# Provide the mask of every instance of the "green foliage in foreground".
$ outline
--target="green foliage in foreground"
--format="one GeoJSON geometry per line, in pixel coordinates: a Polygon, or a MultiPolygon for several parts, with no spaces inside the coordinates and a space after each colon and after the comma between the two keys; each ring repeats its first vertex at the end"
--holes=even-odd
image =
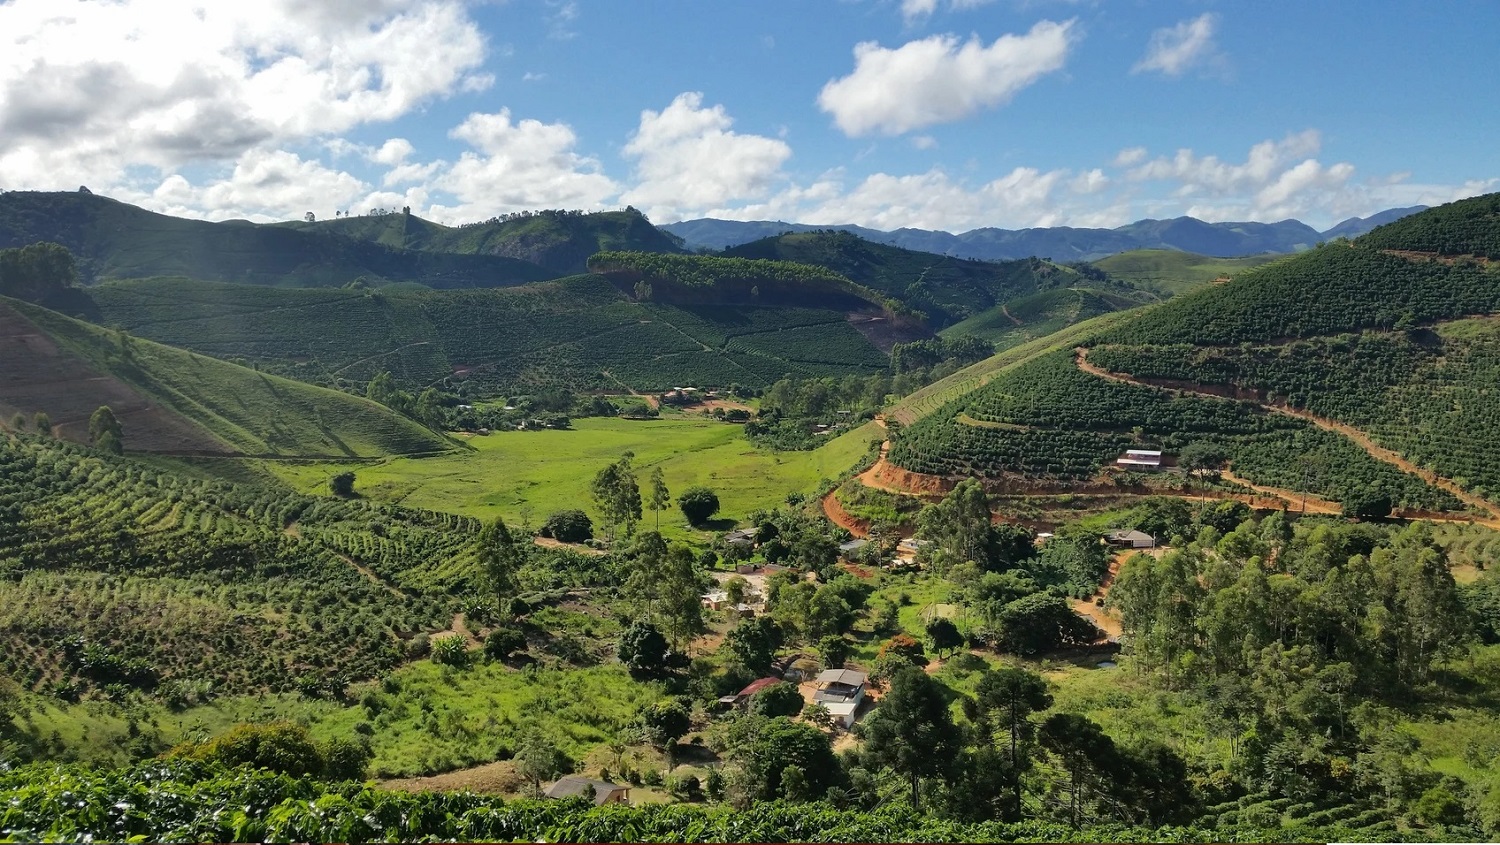
{"type": "Polygon", "coordinates": [[[227,769],[213,764],[151,762],[117,771],[35,765],[0,773],[0,834],[11,840],[130,840],[206,842],[464,841],[829,842],[1050,842],[1325,841],[1356,838],[1340,828],[1206,830],[1198,828],[1147,828],[1105,825],[1075,829],[1051,822],[953,823],[892,804],[873,811],[836,809],[826,804],[763,803],[748,810],[680,805],[608,806],[594,809],[585,801],[510,801],[468,793],[404,793],[383,791],[352,783],[333,784],[246,769],[227,769]]]}

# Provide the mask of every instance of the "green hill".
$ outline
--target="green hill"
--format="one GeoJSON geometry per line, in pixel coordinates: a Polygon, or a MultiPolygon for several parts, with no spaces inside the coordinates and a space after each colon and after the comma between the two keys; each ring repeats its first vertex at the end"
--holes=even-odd
{"type": "Polygon", "coordinates": [[[47,413],[60,436],[86,441],[88,416],[100,405],[110,405],[124,425],[123,443],[128,451],[186,454],[225,454],[369,457],[442,451],[454,448],[448,440],[369,400],[267,374],[88,324],[27,303],[0,298],[0,342],[8,365],[0,384],[0,419],[47,413]]]}
{"type": "Polygon", "coordinates": [[[1061,288],[1023,296],[987,310],[944,329],[941,333],[944,337],[977,336],[994,343],[998,352],[1052,334],[1093,317],[1138,306],[1140,302],[1116,292],[1083,288],[1061,288]]]}
{"type": "Polygon", "coordinates": [[[785,234],[730,248],[722,254],[730,257],[789,261],[825,267],[871,290],[929,315],[935,327],[947,326],[1021,296],[1047,290],[1086,286],[1106,279],[1091,280],[1078,269],[1035,258],[1002,262],[966,260],[875,243],[848,232],[826,230],[785,234]]]}
{"type": "Polygon", "coordinates": [[[405,249],[322,231],[238,222],[213,223],[158,214],[94,194],[13,191],[0,194],[0,249],[48,241],[62,244],[75,255],[84,282],[169,275],[205,280],[279,286],[341,286],[363,276],[370,283],[413,282],[440,288],[489,287],[526,283],[560,275],[534,264],[501,255],[466,255],[405,249]]]}
{"type": "Polygon", "coordinates": [[[1142,249],[1124,252],[1091,262],[1092,266],[1104,271],[1111,277],[1143,290],[1150,291],[1166,297],[1174,296],[1220,280],[1227,280],[1242,271],[1278,260],[1284,256],[1267,254],[1233,258],[1218,258],[1170,249],[1142,249]]]}
{"type": "Polygon", "coordinates": [[[280,225],[304,231],[331,232],[400,249],[467,255],[502,256],[543,266],[559,277],[584,272],[587,259],[597,252],[615,250],[672,253],[685,252],[679,239],[656,228],[641,213],[629,208],[625,211],[588,213],[551,210],[510,215],[481,223],[449,227],[404,213],[341,218],[314,222],[293,222],[280,225]]]}
{"type": "MultiPolygon", "coordinates": [[[[1430,255],[1482,256],[1500,234],[1493,195],[1421,212],[1351,242],[1338,242],[1237,275],[1231,282],[1186,293],[1086,339],[1089,364],[1133,379],[1137,384],[1110,382],[1080,370],[1065,350],[1011,369],[903,431],[890,460],[911,470],[992,478],[1091,478],[1124,447],[1155,446],[1173,453],[1198,443],[1224,454],[1240,476],[1275,487],[1318,490],[1338,500],[1374,489],[1409,507],[1456,507],[1461,490],[1495,501],[1500,488],[1500,325],[1500,271],[1477,258],[1444,259],[1430,255]],[[1266,414],[1266,408],[1285,408],[1327,421],[1318,427],[1286,414],[1266,414]],[[1241,401],[1171,394],[1150,385],[1235,397],[1241,401]]],[[[1465,502],[1492,509],[1471,495],[1465,502]]]]}
{"type": "Polygon", "coordinates": [[[845,310],[813,305],[699,302],[676,304],[633,300],[602,277],[589,275],[504,289],[461,291],[395,290],[275,290],[164,278],[111,283],[76,292],[73,312],[141,336],[315,383],[359,387],[376,373],[387,369],[408,389],[437,383],[466,384],[478,395],[553,385],[592,390],[658,390],[681,385],[766,385],[786,375],[838,375],[876,372],[887,367],[887,355],[850,320],[845,310]]]}

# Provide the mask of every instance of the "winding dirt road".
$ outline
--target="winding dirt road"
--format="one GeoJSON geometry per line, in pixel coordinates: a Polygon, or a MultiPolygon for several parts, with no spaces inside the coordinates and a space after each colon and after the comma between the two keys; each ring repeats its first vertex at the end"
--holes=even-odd
{"type": "MultiPolygon", "coordinates": [[[[1417,466],[1399,454],[1375,443],[1365,432],[1343,423],[1279,404],[1256,402],[1257,405],[1271,412],[1304,420],[1322,429],[1342,435],[1357,444],[1372,457],[1397,468],[1449,493],[1470,507],[1488,514],[1488,519],[1474,519],[1469,521],[1500,529],[1500,507],[1493,503],[1466,490],[1450,479],[1438,475],[1434,472],[1417,466]]],[[[1165,391],[1179,395],[1191,395],[1215,398],[1225,398],[1220,395],[1206,390],[1195,390],[1176,384],[1168,386],[1103,369],[1088,361],[1086,348],[1080,347],[1075,350],[1075,362],[1080,370],[1108,380],[1165,391]]]]}

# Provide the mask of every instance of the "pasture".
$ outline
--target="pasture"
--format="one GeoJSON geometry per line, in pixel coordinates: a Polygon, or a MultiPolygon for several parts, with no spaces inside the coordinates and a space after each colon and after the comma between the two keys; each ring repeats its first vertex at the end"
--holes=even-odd
{"type": "MultiPolygon", "coordinates": [[[[716,491],[722,505],[717,519],[739,521],[755,509],[776,506],[791,492],[813,493],[823,479],[833,479],[854,465],[881,433],[873,424],[845,433],[812,452],[775,452],[759,449],[745,440],[741,427],[702,417],[664,413],[662,419],[579,418],[570,430],[515,431],[465,437],[474,450],[419,459],[393,458],[376,463],[276,463],[271,469],[298,491],[324,494],[334,473],[355,471],[357,492],[372,499],[451,512],[488,520],[498,516],[515,525],[528,518],[536,526],[550,513],[567,508],[582,508],[593,513],[589,487],[595,473],[628,451],[635,454],[633,463],[645,494],[653,467],[661,466],[667,487],[675,494],[693,485],[704,485],[716,491]]],[[[669,537],[702,539],[707,535],[689,528],[673,500],[669,510],[661,514],[661,531],[669,537]]],[[[644,525],[654,526],[652,512],[645,512],[644,525]]]]}

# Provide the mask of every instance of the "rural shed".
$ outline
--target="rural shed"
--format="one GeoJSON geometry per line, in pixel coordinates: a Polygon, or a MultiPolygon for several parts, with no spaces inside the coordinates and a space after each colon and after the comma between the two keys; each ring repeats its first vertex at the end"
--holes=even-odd
{"type": "Polygon", "coordinates": [[[1107,542],[1111,545],[1132,548],[1153,548],[1157,545],[1154,537],[1138,530],[1117,530],[1106,535],[1107,542]]]}
{"type": "Polygon", "coordinates": [[[1126,451],[1116,459],[1115,464],[1119,467],[1129,469],[1160,469],[1163,462],[1163,453],[1158,450],[1137,450],[1133,449],[1126,451]]]}
{"type": "Polygon", "coordinates": [[[592,787],[594,806],[601,806],[607,803],[628,803],[630,787],[603,781],[570,776],[559,779],[546,790],[545,797],[552,799],[561,799],[587,795],[592,787]]]}

